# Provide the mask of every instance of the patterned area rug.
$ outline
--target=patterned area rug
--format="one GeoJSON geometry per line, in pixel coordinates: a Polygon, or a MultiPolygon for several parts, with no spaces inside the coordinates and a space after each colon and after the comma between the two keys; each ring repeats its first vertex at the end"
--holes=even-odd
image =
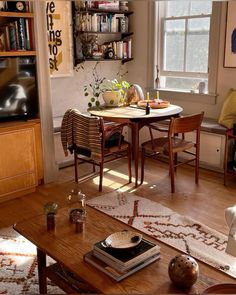
{"type": "MultiPolygon", "coordinates": [[[[38,278],[37,267],[36,250],[35,246],[20,235],[10,227],[8,228],[0,229],[0,294],[39,294],[38,278]]],[[[51,281],[48,281],[48,294],[64,294],[64,292],[59,288],[53,285],[51,281]]]]}
{"type": "Polygon", "coordinates": [[[161,241],[198,259],[231,276],[236,278],[236,258],[225,253],[227,238],[226,236],[205,225],[198,222],[187,216],[183,216],[160,204],[138,196],[133,194],[113,192],[108,194],[100,196],[88,201],[89,205],[125,223],[130,225],[134,228],[138,229],[156,239],[161,241]]]}

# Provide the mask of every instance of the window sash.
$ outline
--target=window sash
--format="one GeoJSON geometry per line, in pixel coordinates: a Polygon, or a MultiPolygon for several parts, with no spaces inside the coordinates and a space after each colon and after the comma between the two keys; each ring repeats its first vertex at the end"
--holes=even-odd
{"type": "MultiPolygon", "coordinates": [[[[172,73],[173,76],[177,76],[185,74],[189,77],[199,77],[199,76],[203,77],[207,77],[208,75],[208,71],[206,72],[201,72],[193,71],[189,72],[186,70],[187,66],[187,42],[189,31],[188,23],[193,19],[202,19],[204,18],[209,19],[211,16],[211,14],[206,14],[204,15],[185,16],[177,17],[163,17],[162,20],[161,30],[162,34],[161,38],[162,42],[161,55],[160,54],[161,60],[160,76],[161,75],[167,75],[171,73],[172,73]],[[179,31],[184,33],[183,56],[184,60],[183,61],[183,71],[169,70],[169,71],[165,69],[166,41],[166,37],[167,35],[171,35],[171,31],[167,32],[166,25],[167,21],[171,21],[169,20],[184,20],[184,30],[179,31]]],[[[210,28],[209,26],[209,30],[205,31],[205,34],[209,36],[210,34],[210,28]]],[[[195,33],[199,32],[199,34],[204,31],[197,30],[195,33]]],[[[208,54],[208,64],[209,62],[209,52],[208,54]]],[[[174,30],[173,33],[174,35],[174,30]]]]}
{"type": "MultiPolygon", "coordinates": [[[[165,76],[165,72],[161,72],[162,68],[162,52],[161,48],[163,44],[163,20],[165,5],[164,1],[157,1],[153,2],[148,2],[149,16],[150,24],[149,36],[148,67],[148,71],[147,84],[150,89],[156,89],[161,86],[157,84],[161,77],[161,76],[165,76]]],[[[209,42],[209,51],[208,62],[209,66],[208,71],[208,91],[205,97],[206,101],[213,104],[215,103],[215,98],[217,94],[217,78],[219,55],[219,39],[221,27],[221,19],[223,3],[218,1],[212,1],[212,9],[210,25],[209,42]]],[[[181,91],[180,89],[173,90],[172,95],[178,99],[178,93],[191,93],[191,89],[186,89],[181,91]]],[[[193,100],[199,95],[194,94],[193,100]]],[[[190,98],[189,96],[185,96],[186,100],[190,98]]],[[[169,74],[173,75],[173,71],[169,74]]],[[[183,99],[184,95],[180,97],[183,99]]],[[[198,99],[203,97],[202,95],[198,99]]],[[[164,91],[164,87],[162,90],[164,91]]],[[[167,87],[166,91],[168,91],[167,87]]]]}

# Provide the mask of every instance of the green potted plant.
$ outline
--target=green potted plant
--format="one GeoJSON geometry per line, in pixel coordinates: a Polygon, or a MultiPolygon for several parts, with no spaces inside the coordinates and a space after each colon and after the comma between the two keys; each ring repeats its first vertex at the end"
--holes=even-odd
{"type": "Polygon", "coordinates": [[[108,80],[104,82],[103,86],[104,90],[102,94],[105,104],[109,106],[116,106],[123,105],[125,101],[125,97],[127,89],[129,89],[130,85],[128,81],[122,80],[112,79],[114,80],[108,80]]]}
{"type": "Polygon", "coordinates": [[[97,67],[99,63],[98,61],[92,70],[93,79],[90,83],[84,86],[84,95],[88,100],[88,107],[90,108],[93,106],[100,107],[100,97],[102,96],[106,105],[109,106],[118,106],[124,104],[126,97],[126,93],[130,86],[129,82],[128,82],[122,78],[127,72],[121,75],[120,70],[117,74],[118,79],[109,80],[104,77],[100,77],[97,71],[97,67]]]}

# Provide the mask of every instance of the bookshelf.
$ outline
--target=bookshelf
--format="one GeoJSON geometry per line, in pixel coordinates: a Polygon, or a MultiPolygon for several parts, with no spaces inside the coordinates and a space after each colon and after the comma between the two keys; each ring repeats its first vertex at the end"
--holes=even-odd
{"type": "Polygon", "coordinates": [[[33,30],[33,22],[34,14],[31,12],[18,12],[4,11],[0,11],[0,31],[1,35],[0,35],[2,47],[0,51],[0,57],[13,56],[27,56],[25,55],[33,56],[37,55],[34,49],[33,30]]]}
{"type": "MultiPolygon", "coordinates": [[[[41,129],[41,121],[39,117],[39,111],[35,111],[33,115],[26,119],[16,117],[15,119],[9,115],[3,115],[4,111],[0,115],[0,160],[3,168],[0,174],[0,202],[15,198],[31,192],[40,184],[43,178],[42,144],[41,129]]],[[[0,77],[1,107],[4,105],[4,100],[10,97],[14,100],[12,88],[12,83],[17,85],[19,90],[21,86],[27,94],[27,100],[34,99],[37,104],[38,96],[33,91],[34,87],[34,79],[37,76],[28,76],[24,73],[34,73],[34,67],[37,68],[37,64],[31,64],[31,56],[33,60],[37,54],[34,41],[34,23],[33,2],[24,1],[25,11],[22,12],[2,10],[0,12],[0,38],[1,42],[0,53],[0,57],[3,65],[1,70],[0,77]],[[15,36],[10,36],[10,28],[11,26],[15,36]],[[10,37],[14,38],[10,42],[10,37]],[[13,49],[13,42],[15,47],[13,49]]],[[[19,97],[22,102],[22,110],[24,103],[24,97],[19,97]]]]}
{"type": "MultiPolygon", "coordinates": [[[[130,17],[133,13],[133,11],[119,9],[120,2],[115,0],[117,7],[110,7],[94,8],[93,6],[77,7],[76,8],[75,3],[72,7],[73,19],[74,45],[74,62],[75,66],[84,61],[114,61],[118,60],[124,63],[133,60],[132,53],[132,37],[133,33],[130,29],[130,17]]],[[[99,1],[91,1],[95,3],[99,1]]],[[[110,1],[107,5],[111,5],[110,1]]]]}

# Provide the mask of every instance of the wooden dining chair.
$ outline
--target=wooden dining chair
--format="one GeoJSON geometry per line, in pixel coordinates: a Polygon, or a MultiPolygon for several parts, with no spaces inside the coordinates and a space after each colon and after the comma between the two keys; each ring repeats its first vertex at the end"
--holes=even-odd
{"type": "Polygon", "coordinates": [[[105,125],[103,118],[83,114],[76,110],[70,109],[65,114],[63,118],[61,132],[61,139],[65,154],[67,150],[74,154],[75,182],[78,182],[78,165],[86,162],[93,165],[93,172],[95,172],[95,167],[99,166],[100,170],[99,191],[102,191],[103,173],[104,163],[116,160],[123,157],[127,157],[129,184],[131,181],[131,150],[130,143],[125,141],[122,134],[123,128],[128,124],[112,124],[108,122],[105,125]]]}
{"type": "Polygon", "coordinates": [[[154,128],[150,127],[151,140],[147,141],[142,144],[141,169],[141,184],[143,183],[144,177],[144,165],[145,157],[150,157],[159,160],[163,160],[163,155],[166,155],[168,157],[169,167],[169,171],[171,179],[171,192],[174,193],[175,191],[175,185],[174,174],[176,170],[177,166],[195,161],[195,182],[197,185],[199,178],[199,165],[200,143],[200,130],[203,117],[205,113],[201,113],[177,118],[171,118],[169,125],[168,134],[167,136],[160,137],[154,138],[152,130],[154,128]],[[192,141],[185,139],[185,134],[190,132],[195,132],[194,140],[192,141]],[[182,158],[178,161],[177,155],[182,152],[189,155],[188,157],[182,158]]]}

